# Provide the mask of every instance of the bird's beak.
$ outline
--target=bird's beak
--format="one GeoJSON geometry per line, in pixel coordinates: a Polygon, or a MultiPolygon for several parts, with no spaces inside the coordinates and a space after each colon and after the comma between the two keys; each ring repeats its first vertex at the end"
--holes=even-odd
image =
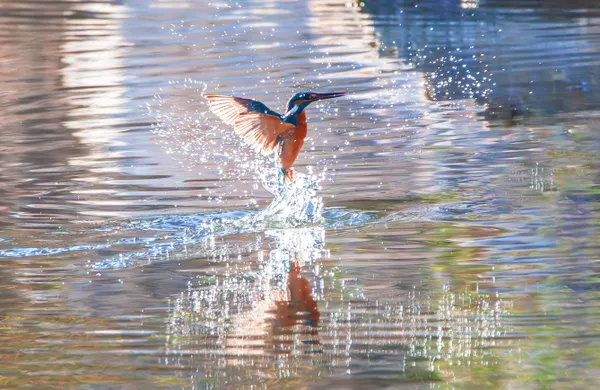
{"type": "Polygon", "coordinates": [[[316,94],[316,97],[311,100],[322,100],[340,97],[345,95],[347,93],[343,92],[335,92],[333,93],[328,93],[316,94]]]}

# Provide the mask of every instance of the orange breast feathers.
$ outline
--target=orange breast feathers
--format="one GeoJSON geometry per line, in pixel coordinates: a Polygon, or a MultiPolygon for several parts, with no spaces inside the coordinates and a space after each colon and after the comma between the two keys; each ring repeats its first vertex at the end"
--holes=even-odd
{"type": "Polygon", "coordinates": [[[307,132],[307,127],[306,116],[304,112],[301,112],[297,117],[297,129],[287,138],[282,140],[283,144],[280,156],[280,163],[281,167],[287,170],[291,168],[299,153],[303,145],[307,132]]]}

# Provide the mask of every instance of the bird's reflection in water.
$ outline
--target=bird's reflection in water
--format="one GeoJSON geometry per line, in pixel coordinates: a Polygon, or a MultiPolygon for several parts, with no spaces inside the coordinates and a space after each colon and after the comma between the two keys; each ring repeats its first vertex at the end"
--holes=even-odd
{"type": "Polygon", "coordinates": [[[485,367],[491,361],[494,365],[502,359],[496,350],[510,347],[504,341],[506,325],[504,319],[509,303],[492,296],[469,291],[452,292],[447,285],[440,291],[425,295],[413,291],[405,294],[399,291],[393,299],[382,296],[368,297],[360,283],[354,283],[342,268],[327,260],[324,227],[311,227],[270,230],[253,238],[259,243],[249,255],[219,255],[215,269],[207,276],[199,277],[175,302],[170,312],[167,330],[167,365],[196,370],[197,374],[191,378],[194,388],[250,387],[254,385],[271,388],[273,384],[303,387],[302,378],[334,373],[360,376],[364,369],[372,369],[388,373],[386,377],[377,376],[377,380],[395,383],[402,374],[409,383],[412,377],[425,378],[465,365],[485,367]]]}
{"type": "MultiPolygon", "coordinates": [[[[251,355],[293,354],[318,352],[314,346],[319,344],[318,331],[320,315],[313,291],[314,287],[302,273],[304,268],[310,268],[312,273],[319,269],[315,262],[321,257],[323,247],[324,233],[322,228],[303,228],[274,230],[267,232],[268,236],[275,238],[275,247],[270,250],[267,257],[259,256],[259,270],[254,273],[243,272],[229,275],[228,278],[240,278],[253,280],[248,290],[233,293],[237,298],[233,304],[242,304],[234,308],[226,334],[220,336],[224,340],[225,354],[232,357],[228,362],[240,365],[246,364],[243,357],[251,355]]],[[[238,284],[231,279],[223,285],[233,286],[238,284]]]]}
{"type": "Polygon", "coordinates": [[[287,278],[287,296],[283,296],[276,302],[277,308],[278,326],[286,328],[299,324],[304,324],[312,328],[316,328],[319,324],[319,320],[320,314],[318,310],[317,304],[312,295],[312,289],[308,280],[301,275],[301,268],[297,261],[290,264],[290,271],[287,278]]]}
{"type": "MultiPolygon", "coordinates": [[[[167,364],[180,364],[189,352],[191,360],[211,371],[248,368],[268,370],[274,359],[279,360],[287,356],[284,366],[294,372],[295,357],[321,353],[319,336],[320,316],[318,298],[323,295],[323,286],[320,260],[324,253],[324,229],[320,227],[301,228],[270,230],[264,234],[273,240],[268,251],[259,251],[257,258],[251,257],[249,266],[235,265],[235,257],[225,259],[227,266],[212,276],[199,278],[197,287],[193,285],[177,299],[171,312],[168,328],[168,350],[176,359],[177,363],[172,358],[167,364]]],[[[272,373],[271,377],[276,377],[280,374],[272,373]]]]}
{"type": "Polygon", "coordinates": [[[290,271],[288,274],[285,294],[280,297],[276,302],[277,320],[274,325],[274,330],[276,335],[284,335],[291,332],[304,335],[302,341],[304,348],[312,345],[312,349],[304,349],[305,353],[315,352],[316,353],[321,352],[319,346],[318,330],[320,315],[317,303],[314,298],[312,292],[312,288],[309,282],[305,277],[301,275],[301,267],[297,261],[290,264],[290,271]]]}

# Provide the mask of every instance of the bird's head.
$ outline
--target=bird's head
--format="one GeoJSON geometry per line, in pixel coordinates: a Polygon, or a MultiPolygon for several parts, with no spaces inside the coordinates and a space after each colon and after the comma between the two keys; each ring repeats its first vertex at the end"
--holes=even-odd
{"type": "Polygon", "coordinates": [[[315,101],[329,99],[343,96],[346,94],[342,92],[328,93],[302,92],[297,93],[288,101],[287,108],[288,113],[291,112],[295,114],[299,113],[311,103],[315,101]]]}

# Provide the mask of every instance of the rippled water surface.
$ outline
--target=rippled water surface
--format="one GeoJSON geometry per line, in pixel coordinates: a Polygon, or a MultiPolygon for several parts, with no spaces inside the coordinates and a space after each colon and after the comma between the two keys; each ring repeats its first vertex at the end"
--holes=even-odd
{"type": "Polygon", "coordinates": [[[591,389],[600,387],[600,164],[600,7],[595,1],[383,0],[94,1],[0,1],[0,111],[0,388],[162,389],[207,388],[591,389]],[[309,136],[296,166],[296,182],[279,188],[271,159],[253,155],[229,128],[208,111],[204,93],[251,96],[280,111],[292,93],[304,90],[349,92],[346,97],[309,106],[309,136]]]}

